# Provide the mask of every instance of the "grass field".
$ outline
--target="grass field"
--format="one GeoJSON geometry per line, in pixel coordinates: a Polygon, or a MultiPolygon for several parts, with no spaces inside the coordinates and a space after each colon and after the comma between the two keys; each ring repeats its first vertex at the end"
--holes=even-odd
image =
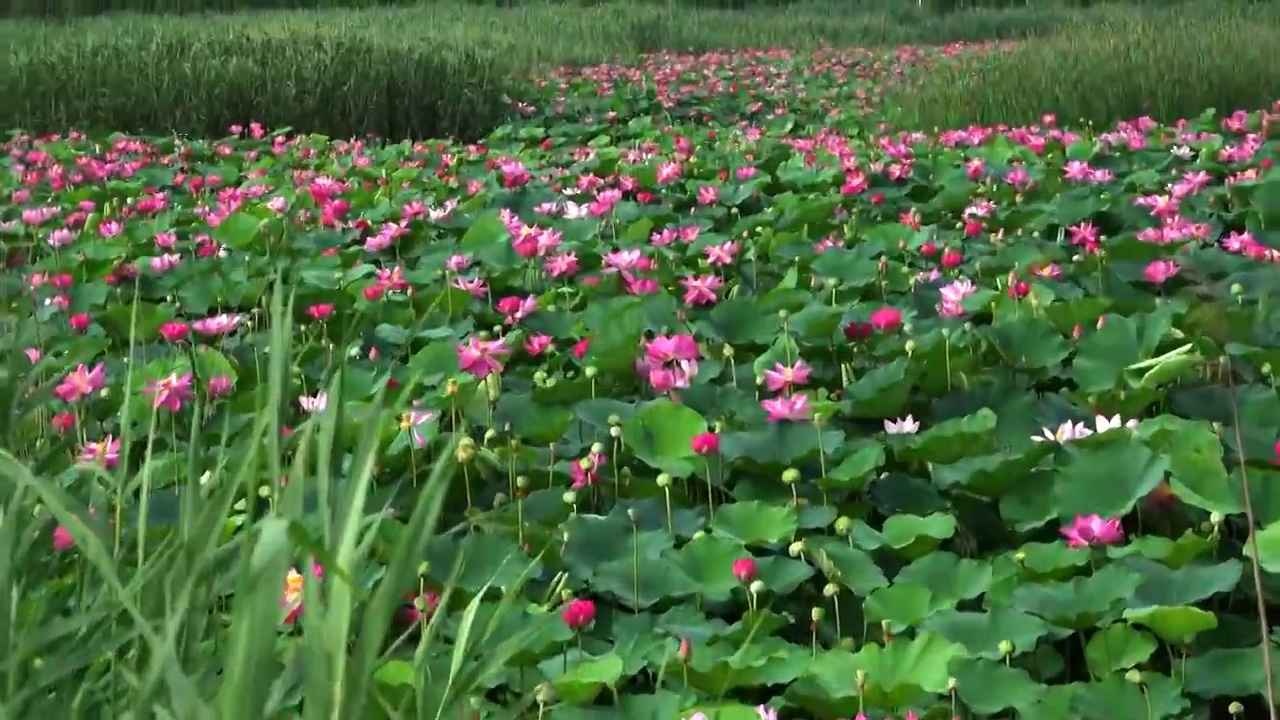
{"type": "Polygon", "coordinates": [[[721,10],[668,6],[429,6],[165,16],[133,15],[0,23],[0,126],[16,128],[0,155],[0,302],[0,681],[0,718],[716,720],[948,719],[1118,720],[1274,717],[1276,573],[1280,573],[1280,313],[1276,301],[1280,183],[1270,126],[1280,114],[1280,13],[1266,5],[1030,5],[955,10],[910,3],[721,10]]]}

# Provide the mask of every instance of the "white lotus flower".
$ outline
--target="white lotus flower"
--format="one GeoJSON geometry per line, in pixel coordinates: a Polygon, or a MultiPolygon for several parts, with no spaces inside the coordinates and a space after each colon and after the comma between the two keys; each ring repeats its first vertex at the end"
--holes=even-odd
{"type": "Polygon", "coordinates": [[[920,424],[910,415],[905,417],[894,421],[884,420],[884,427],[887,434],[894,435],[902,435],[900,434],[912,435],[916,434],[920,428],[920,424]]]}
{"type": "Polygon", "coordinates": [[[1121,416],[1117,414],[1109,418],[1099,414],[1095,419],[1096,433],[1100,434],[1105,432],[1123,427],[1131,429],[1138,427],[1138,419],[1131,419],[1127,421],[1122,420],[1121,416]]]}
{"type": "Polygon", "coordinates": [[[304,396],[299,398],[299,404],[302,410],[310,414],[317,414],[323,412],[327,406],[327,393],[323,392],[319,392],[314,396],[304,396]]]}
{"type": "Polygon", "coordinates": [[[1038,442],[1052,442],[1063,443],[1084,438],[1094,434],[1084,423],[1074,423],[1069,420],[1054,429],[1043,427],[1041,434],[1031,436],[1032,440],[1038,442]]]}

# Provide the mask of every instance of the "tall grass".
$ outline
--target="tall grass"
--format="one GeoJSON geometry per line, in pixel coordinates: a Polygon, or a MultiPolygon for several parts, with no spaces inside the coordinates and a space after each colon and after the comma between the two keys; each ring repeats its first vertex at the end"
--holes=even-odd
{"type": "Polygon", "coordinates": [[[965,62],[947,67],[939,66],[907,83],[885,101],[900,125],[925,129],[977,125],[1034,123],[1045,113],[1054,113],[1063,121],[1105,124],[1146,115],[1165,120],[1198,116],[1210,107],[1222,112],[1269,106],[1280,94],[1280,8],[1196,5],[1176,11],[1156,13],[1116,12],[1099,19],[1077,22],[1049,38],[1024,44],[1013,51],[970,58],[965,62]]]}
{"type": "MultiPolygon", "coordinates": [[[[865,0],[875,12],[842,12],[840,3],[744,12],[679,8],[663,5],[525,5],[508,9],[439,2],[412,8],[245,13],[197,18],[129,15],[73,21],[51,26],[33,22],[0,23],[0,95],[0,127],[56,132],[71,127],[104,131],[171,132],[217,136],[229,125],[255,119],[272,126],[343,136],[371,133],[391,137],[482,137],[509,117],[508,97],[518,93],[528,75],[538,67],[623,60],[659,50],[701,51],[750,47],[879,46],[1034,37],[1047,34],[1081,17],[1081,12],[1059,9],[976,11],[936,18],[909,1],[891,6],[865,0]]],[[[1106,9],[1083,11],[1083,18],[1105,17],[1106,9]]]]}
{"type": "MultiPolygon", "coordinates": [[[[439,606],[453,612],[446,643],[441,610],[430,621],[396,631],[393,620],[406,592],[419,586],[419,565],[439,540],[445,486],[452,479],[452,445],[425,477],[403,479],[416,485],[412,506],[402,507],[398,532],[388,536],[389,506],[374,498],[384,489],[375,484],[377,436],[392,421],[377,398],[361,432],[354,439],[341,430],[346,426],[341,403],[297,429],[294,452],[284,453],[280,440],[279,406],[285,399],[292,353],[289,303],[278,287],[269,305],[271,351],[257,395],[257,414],[230,442],[224,428],[201,427],[204,408],[195,406],[178,484],[157,490],[164,474],[152,454],[154,432],[127,445],[146,447],[143,458],[122,458],[119,471],[84,465],[56,474],[38,471],[38,456],[22,461],[0,449],[0,718],[455,718],[469,710],[485,680],[490,679],[536,630],[527,622],[524,630],[499,637],[494,630],[521,596],[521,580],[494,599],[487,586],[467,598],[446,588],[439,606]],[[323,581],[304,585],[302,620],[292,632],[281,632],[281,594],[287,569],[323,564],[323,581]],[[58,554],[49,548],[55,524],[70,530],[75,549],[58,554]],[[267,497],[265,506],[255,511],[254,498],[267,497]]],[[[11,418],[39,410],[40,386],[36,393],[5,393],[3,410],[11,418]]],[[[340,398],[343,373],[337,371],[330,391],[340,398]]],[[[127,410],[119,425],[126,430],[137,425],[127,410]]]]}
{"type": "MultiPolygon", "coordinates": [[[[58,18],[81,17],[126,12],[174,14],[239,12],[255,10],[324,9],[418,6],[436,4],[441,0],[11,0],[0,7],[0,17],[16,18],[31,17],[58,18]]],[[[829,3],[841,14],[875,13],[905,7],[912,7],[943,13],[977,9],[1024,9],[1047,10],[1076,9],[1112,2],[1131,4],[1168,5],[1184,0],[841,0],[829,3]]],[[[673,6],[680,9],[764,10],[804,5],[807,0],[636,0],[640,4],[673,6]]],[[[469,0],[469,4],[479,7],[525,7],[546,4],[547,0],[469,0]]],[[[599,0],[580,0],[575,4],[585,7],[602,4],[599,0]]]]}

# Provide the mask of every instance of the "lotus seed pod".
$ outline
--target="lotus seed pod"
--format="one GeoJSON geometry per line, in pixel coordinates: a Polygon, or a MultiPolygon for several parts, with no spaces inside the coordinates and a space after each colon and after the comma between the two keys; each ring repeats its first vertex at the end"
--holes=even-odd
{"type": "Polygon", "coordinates": [[[949,693],[955,691],[958,686],[958,682],[956,678],[952,677],[948,677],[947,682],[947,690],[949,693]]]}
{"type": "Polygon", "coordinates": [[[543,370],[537,370],[533,375],[533,380],[536,385],[543,385],[547,382],[548,374],[543,370]]]}
{"type": "Polygon", "coordinates": [[[573,591],[567,588],[563,588],[560,592],[562,602],[568,602],[574,599],[574,595],[573,591]]]}
{"type": "Polygon", "coordinates": [[[861,669],[855,671],[855,679],[856,687],[860,690],[865,688],[868,678],[867,673],[861,669]]]}
{"type": "Polygon", "coordinates": [[[615,439],[619,439],[623,436],[622,428],[616,425],[609,428],[609,434],[611,438],[615,439]]]}
{"type": "Polygon", "coordinates": [[[572,505],[576,503],[576,491],[572,490],[567,490],[562,495],[562,501],[567,505],[572,505]]]}
{"type": "Polygon", "coordinates": [[[536,696],[538,703],[542,705],[549,705],[556,703],[556,694],[553,686],[549,683],[544,682],[538,685],[536,696]]]}
{"type": "Polygon", "coordinates": [[[785,309],[780,309],[777,313],[778,318],[783,321],[785,321],[788,319],[789,315],[788,311],[785,309]]]}
{"type": "Polygon", "coordinates": [[[588,379],[595,378],[598,374],[598,369],[594,366],[587,366],[584,370],[584,376],[588,379]]]}
{"type": "Polygon", "coordinates": [[[823,595],[827,598],[834,598],[839,594],[840,588],[837,584],[828,582],[830,583],[825,584],[823,588],[823,595]]]}
{"type": "Polygon", "coordinates": [[[500,508],[507,503],[509,499],[505,493],[498,492],[495,496],[493,500],[493,505],[494,509],[500,508]]]}
{"type": "Polygon", "coordinates": [[[1211,534],[1214,530],[1214,526],[1211,522],[1208,521],[1200,523],[1199,528],[1200,532],[1204,534],[1211,534]]]}
{"type": "Polygon", "coordinates": [[[553,376],[549,376],[546,380],[544,386],[547,388],[551,388],[555,386],[558,382],[557,378],[553,376]]]}
{"type": "Polygon", "coordinates": [[[578,460],[577,463],[580,468],[585,471],[589,471],[592,470],[595,464],[592,458],[588,457],[585,457],[578,460]]]}
{"type": "Polygon", "coordinates": [[[1243,286],[1239,283],[1233,283],[1230,287],[1230,293],[1234,296],[1238,296],[1243,294],[1244,290],[1243,286]]]}
{"type": "Polygon", "coordinates": [[[626,513],[629,520],[634,524],[637,520],[638,516],[636,511],[634,507],[632,507],[627,509],[626,513]]]}
{"type": "Polygon", "coordinates": [[[811,610],[811,620],[815,623],[821,622],[825,616],[825,609],[821,607],[813,607],[811,610]]]}
{"type": "Polygon", "coordinates": [[[522,445],[519,438],[511,438],[508,443],[509,448],[514,451],[520,449],[522,445]]]}
{"type": "Polygon", "coordinates": [[[852,529],[852,519],[846,516],[840,516],[834,523],[834,529],[837,535],[842,536],[846,536],[850,534],[852,529]]]}
{"type": "Polygon", "coordinates": [[[1273,373],[1273,369],[1271,363],[1264,363],[1261,368],[1261,373],[1265,376],[1270,377],[1273,373]]]}
{"type": "Polygon", "coordinates": [[[607,419],[607,423],[611,426],[617,426],[621,424],[621,418],[616,414],[610,414],[607,419]]]}
{"type": "Polygon", "coordinates": [[[1003,656],[1009,656],[1014,650],[1014,644],[1009,640],[1002,640],[998,645],[998,649],[1002,657],[1003,656]]]}
{"type": "Polygon", "coordinates": [[[904,348],[908,355],[910,355],[914,353],[918,346],[914,339],[908,339],[904,344],[904,348]]]}
{"type": "Polygon", "coordinates": [[[669,487],[671,483],[672,479],[670,475],[666,473],[660,473],[657,477],[656,482],[659,487],[664,489],[669,487]]]}
{"type": "Polygon", "coordinates": [[[1127,671],[1124,678],[1130,683],[1139,685],[1143,683],[1143,677],[1141,672],[1138,669],[1134,668],[1127,671]]]}
{"type": "Polygon", "coordinates": [[[271,497],[272,493],[271,487],[267,485],[263,485],[258,488],[257,493],[259,497],[265,499],[271,497]]]}
{"type": "Polygon", "coordinates": [[[1014,557],[1015,561],[1021,564],[1025,563],[1027,556],[1025,551],[1020,550],[1014,553],[1014,557]]]}
{"type": "Polygon", "coordinates": [[[792,558],[798,558],[805,552],[805,546],[803,541],[795,541],[789,545],[788,552],[792,558]]]}
{"type": "Polygon", "coordinates": [[[485,431],[483,438],[483,443],[487,445],[498,437],[498,432],[494,429],[490,428],[485,431]]]}
{"type": "Polygon", "coordinates": [[[763,581],[759,580],[755,580],[750,584],[748,588],[752,595],[757,595],[761,594],[765,591],[766,587],[763,581]]]}
{"type": "Polygon", "coordinates": [[[837,646],[838,648],[847,652],[853,652],[856,648],[856,641],[850,637],[843,637],[838,640],[837,646]]]}
{"type": "Polygon", "coordinates": [[[1220,525],[1224,521],[1224,517],[1222,513],[1218,511],[1215,511],[1210,513],[1210,523],[1215,526],[1220,525]]]}
{"type": "Polygon", "coordinates": [[[801,479],[801,475],[800,471],[794,468],[787,468],[782,475],[782,481],[787,484],[793,484],[797,482],[801,479]]]}
{"type": "Polygon", "coordinates": [[[693,534],[692,539],[697,540],[701,539],[707,536],[706,530],[698,530],[693,534]]]}
{"type": "Polygon", "coordinates": [[[475,457],[475,442],[471,438],[467,437],[461,440],[456,448],[455,455],[457,461],[464,464],[468,463],[475,457]]]}
{"type": "Polygon", "coordinates": [[[734,350],[732,346],[726,343],[722,348],[722,356],[727,359],[734,357],[734,350]]]}
{"type": "Polygon", "coordinates": [[[590,448],[590,453],[598,455],[603,454],[605,450],[604,444],[599,442],[594,442],[590,448]]]}
{"type": "Polygon", "coordinates": [[[1236,716],[1242,714],[1244,709],[1242,704],[1238,701],[1232,701],[1228,707],[1228,711],[1231,716],[1236,716]]]}
{"type": "Polygon", "coordinates": [[[516,486],[519,489],[523,490],[529,488],[529,480],[527,476],[522,475],[518,475],[515,480],[516,486]]]}
{"type": "Polygon", "coordinates": [[[430,569],[430,564],[426,561],[422,561],[418,566],[417,570],[417,574],[421,577],[427,575],[430,569]]]}

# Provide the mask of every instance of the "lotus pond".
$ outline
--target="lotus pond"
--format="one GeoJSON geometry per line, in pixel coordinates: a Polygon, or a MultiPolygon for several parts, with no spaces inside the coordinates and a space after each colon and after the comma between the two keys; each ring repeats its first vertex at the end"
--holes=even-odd
{"type": "Polygon", "coordinates": [[[15,704],[166,702],[197,717],[401,717],[679,720],[683,718],[926,718],[1143,719],[1263,716],[1280,558],[1280,404],[1274,372],[1280,367],[1280,180],[1269,112],[1224,112],[1164,125],[1147,117],[1096,130],[1046,115],[1038,125],[904,133],[881,122],[876,98],[899,77],[972,47],[940,50],[773,52],[651,57],[641,64],[556,71],[520,100],[520,118],[481,143],[341,141],[246,125],[219,139],[15,135],[5,146],[0,232],[4,234],[6,518],[0,535],[23,561],[0,569],[5,584],[2,672],[15,704]],[[42,631],[19,641],[11,615],[42,631]]]}

